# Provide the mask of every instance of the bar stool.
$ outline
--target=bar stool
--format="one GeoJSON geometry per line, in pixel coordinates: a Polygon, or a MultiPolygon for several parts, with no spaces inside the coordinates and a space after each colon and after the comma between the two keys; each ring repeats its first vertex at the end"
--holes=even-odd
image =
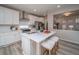
{"type": "Polygon", "coordinates": [[[59,38],[55,36],[51,38],[47,40],[41,44],[42,46],[42,47],[46,50],[42,52],[45,52],[43,54],[48,51],[48,54],[51,55],[52,53],[51,54],[52,50],[55,55],[58,49],[58,42],[59,38]]]}

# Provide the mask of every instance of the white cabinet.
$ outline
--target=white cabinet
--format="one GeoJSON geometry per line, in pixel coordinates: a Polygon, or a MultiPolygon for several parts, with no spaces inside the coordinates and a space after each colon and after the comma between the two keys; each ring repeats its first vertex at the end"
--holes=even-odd
{"type": "Polygon", "coordinates": [[[30,39],[28,39],[26,35],[22,34],[21,37],[22,35],[22,44],[23,54],[28,55],[30,55],[30,39]]]}
{"type": "Polygon", "coordinates": [[[3,7],[0,7],[0,24],[3,24],[4,22],[4,12],[3,7]]]}
{"type": "Polygon", "coordinates": [[[23,54],[26,55],[35,55],[36,53],[36,45],[35,41],[32,40],[27,37],[28,35],[25,33],[21,33],[21,38],[22,36],[21,41],[22,39],[22,44],[23,54]]]}
{"type": "Polygon", "coordinates": [[[4,41],[2,36],[0,36],[0,46],[4,45],[5,41],[5,39],[4,41]]]}
{"type": "Polygon", "coordinates": [[[4,14],[4,24],[12,24],[12,13],[10,9],[6,8],[5,7],[4,14]]]}
{"type": "Polygon", "coordinates": [[[28,16],[30,20],[30,24],[34,24],[35,22],[36,21],[45,23],[44,22],[44,18],[43,17],[39,17],[31,15],[28,15],[28,16]]]}
{"type": "Polygon", "coordinates": [[[6,42],[4,39],[6,39],[2,36],[4,35],[0,35],[0,46],[2,46],[7,43],[6,42]]]}
{"type": "Polygon", "coordinates": [[[19,33],[15,32],[11,33],[5,33],[0,35],[0,46],[5,46],[9,44],[13,43],[20,40],[20,38],[19,33]]]}
{"type": "Polygon", "coordinates": [[[6,45],[12,43],[13,42],[12,38],[13,39],[15,38],[10,34],[11,35],[8,34],[6,35],[4,35],[4,38],[2,35],[2,41],[4,41],[2,45],[6,45]]]}
{"type": "Polygon", "coordinates": [[[15,10],[7,8],[0,6],[0,24],[14,24],[12,25],[16,24],[19,24],[19,12],[15,10]]]}
{"type": "Polygon", "coordinates": [[[19,12],[17,11],[12,10],[12,14],[13,12],[12,17],[12,24],[19,24],[19,12]]]}

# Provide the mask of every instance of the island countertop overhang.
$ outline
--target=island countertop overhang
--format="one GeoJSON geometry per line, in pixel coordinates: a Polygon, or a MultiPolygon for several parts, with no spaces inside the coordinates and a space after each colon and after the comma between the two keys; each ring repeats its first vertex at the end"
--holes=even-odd
{"type": "Polygon", "coordinates": [[[26,33],[22,33],[22,35],[27,37],[27,38],[36,42],[39,43],[43,41],[52,36],[57,32],[55,31],[51,31],[50,33],[46,33],[40,32],[30,34],[26,33]]]}

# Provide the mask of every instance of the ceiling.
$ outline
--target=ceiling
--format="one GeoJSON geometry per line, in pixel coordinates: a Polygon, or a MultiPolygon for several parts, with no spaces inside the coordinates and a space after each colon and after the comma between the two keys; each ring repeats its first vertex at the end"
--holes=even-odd
{"type": "Polygon", "coordinates": [[[55,14],[69,11],[78,10],[79,10],[79,4],[9,4],[5,4],[5,6],[13,8],[20,10],[25,11],[28,13],[35,14],[35,15],[44,16],[48,13],[50,13],[55,14]],[[58,5],[62,6],[59,8],[57,8],[57,5],[58,5]],[[36,9],[36,11],[32,11],[35,9],[36,9]]]}
{"type": "Polygon", "coordinates": [[[56,16],[62,17],[65,16],[63,17],[68,16],[75,16],[79,15],[79,10],[74,10],[76,11],[72,11],[61,13],[53,15],[56,16]]]}

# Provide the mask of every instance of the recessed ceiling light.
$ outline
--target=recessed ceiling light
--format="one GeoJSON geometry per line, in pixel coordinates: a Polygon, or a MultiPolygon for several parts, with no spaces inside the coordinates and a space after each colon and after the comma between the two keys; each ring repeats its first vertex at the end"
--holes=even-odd
{"type": "Polygon", "coordinates": [[[62,6],[58,5],[57,4],[57,8],[60,8],[62,6]]]}
{"type": "Polygon", "coordinates": [[[38,11],[35,9],[33,9],[33,11],[38,11]]]}

